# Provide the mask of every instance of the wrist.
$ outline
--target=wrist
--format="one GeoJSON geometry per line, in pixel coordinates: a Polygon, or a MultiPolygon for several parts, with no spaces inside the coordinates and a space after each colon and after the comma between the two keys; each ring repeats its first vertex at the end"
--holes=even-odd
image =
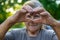
{"type": "Polygon", "coordinates": [[[17,22],[13,20],[15,19],[12,18],[12,16],[8,18],[7,19],[8,23],[11,24],[15,24],[17,22]]]}
{"type": "Polygon", "coordinates": [[[53,27],[57,27],[58,25],[58,21],[56,20],[54,20],[52,24],[53,27]]]}

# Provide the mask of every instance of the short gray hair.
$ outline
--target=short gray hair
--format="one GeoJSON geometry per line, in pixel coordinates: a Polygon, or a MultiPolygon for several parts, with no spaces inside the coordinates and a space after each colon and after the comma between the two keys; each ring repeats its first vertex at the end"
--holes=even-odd
{"type": "Polygon", "coordinates": [[[37,0],[32,0],[25,2],[24,5],[28,5],[32,7],[33,8],[39,7],[43,7],[43,5],[37,0]]]}

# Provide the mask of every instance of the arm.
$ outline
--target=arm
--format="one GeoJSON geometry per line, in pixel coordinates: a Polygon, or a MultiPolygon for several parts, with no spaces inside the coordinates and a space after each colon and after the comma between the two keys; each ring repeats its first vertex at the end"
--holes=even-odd
{"type": "Polygon", "coordinates": [[[38,22],[44,24],[51,25],[54,30],[55,31],[57,35],[59,40],[60,40],[60,22],[59,22],[51,16],[49,12],[48,12],[43,8],[37,7],[39,8],[35,8],[34,11],[34,12],[38,13],[39,12],[41,17],[40,18],[40,19],[35,22],[38,22]]]}
{"type": "Polygon", "coordinates": [[[20,13],[22,12],[19,11],[17,12],[12,16],[6,19],[0,26],[0,40],[2,40],[5,34],[11,26],[15,24],[17,21],[17,19],[18,21],[20,17],[18,16],[22,15],[20,13]]]}
{"type": "Polygon", "coordinates": [[[57,35],[59,40],[60,40],[60,22],[56,21],[55,20],[56,24],[54,24],[52,28],[53,28],[57,35]]]}
{"type": "Polygon", "coordinates": [[[32,12],[32,8],[28,5],[24,6],[23,7],[23,8],[15,13],[14,15],[6,19],[0,26],[0,40],[2,40],[4,37],[9,28],[11,28],[11,26],[15,24],[17,22],[25,22],[27,20],[24,19],[27,12],[32,12]]]}

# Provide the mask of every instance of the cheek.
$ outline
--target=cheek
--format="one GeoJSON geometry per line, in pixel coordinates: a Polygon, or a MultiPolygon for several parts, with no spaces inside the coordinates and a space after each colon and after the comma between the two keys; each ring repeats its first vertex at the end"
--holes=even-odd
{"type": "Polygon", "coordinates": [[[26,29],[29,30],[30,30],[28,23],[29,22],[25,22],[26,29]]]}
{"type": "Polygon", "coordinates": [[[29,25],[28,24],[28,22],[25,22],[26,29],[29,25]]]}

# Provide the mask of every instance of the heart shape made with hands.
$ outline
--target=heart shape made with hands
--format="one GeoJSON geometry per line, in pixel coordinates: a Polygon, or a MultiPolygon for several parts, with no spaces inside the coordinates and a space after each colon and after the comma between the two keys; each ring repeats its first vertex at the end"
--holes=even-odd
{"type": "Polygon", "coordinates": [[[50,24],[52,24],[54,22],[54,18],[52,17],[48,11],[47,11],[42,7],[38,7],[33,9],[33,8],[27,5],[22,8],[23,9],[27,11],[26,15],[25,13],[24,16],[23,14],[19,21],[24,22],[28,21],[28,19],[27,21],[25,17],[28,12],[29,13],[32,15],[33,13],[33,15],[39,13],[40,14],[40,18],[35,20],[33,20],[37,23],[50,24]]]}

